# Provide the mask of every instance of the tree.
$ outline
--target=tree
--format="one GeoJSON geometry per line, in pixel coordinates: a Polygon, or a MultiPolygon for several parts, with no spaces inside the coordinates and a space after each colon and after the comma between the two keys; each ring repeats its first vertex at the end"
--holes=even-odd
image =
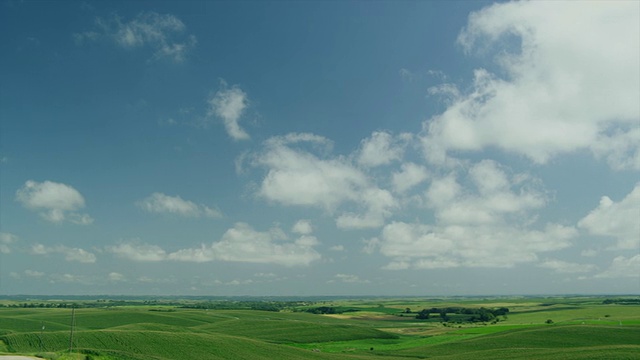
{"type": "Polygon", "coordinates": [[[444,309],[440,311],[440,316],[443,322],[445,322],[449,320],[449,317],[447,315],[446,309],[445,311],[444,309]]]}
{"type": "Polygon", "coordinates": [[[424,309],[420,311],[419,311],[417,315],[416,314],[416,319],[429,319],[429,310],[424,309]]]}

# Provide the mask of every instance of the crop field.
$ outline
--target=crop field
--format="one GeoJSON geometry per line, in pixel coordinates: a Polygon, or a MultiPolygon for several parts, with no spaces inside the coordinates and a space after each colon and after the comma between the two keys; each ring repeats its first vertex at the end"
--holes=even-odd
{"type": "Polygon", "coordinates": [[[125,305],[99,304],[88,300],[74,304],[74,311],[61,300],[29,301],[0,301],[0,354],[34,355],[53,360],[73,359],[96,360],[123,359],[370,359],[535,359],[638,359],[640,352],[640,302],[636,296],[614,301],[599,297],[566,297],[562,298],[507,298],[381,299],[314,301],[270,303],[271,311],[249,309],[241,303],[189,302],[158,305],[134,301],[125,305]]]}

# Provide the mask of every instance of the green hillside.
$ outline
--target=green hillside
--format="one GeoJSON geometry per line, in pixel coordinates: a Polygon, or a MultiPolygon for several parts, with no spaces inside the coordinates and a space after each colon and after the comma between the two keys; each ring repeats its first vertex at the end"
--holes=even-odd
{"type": "Polygon", "coordinates": [[[398,351],[394,354],[419,357],[424,356],[446,359],[450,358],[499,359],[541,358],[550,359],[630,359],[637,358],[640,353],[640,328],[635,326],[625,327],[582,325],[568,325],[566,326],[553,326],[530,328],[514,330],[467,339],[456,342],[454,347],[449,344],[437,344],[398,351]]]}
{"type": "Polygon", "coordinates": [[[0,307],[0,353],[37,355],[53,360],[103,360],[262,359],[432,359],[636,359],[640,351],[640,307],[636,305],[606,304],[600,299],[560,299],[499,300],[412,300],[352,300],[320,303],[323,308],[333,308],[337,313],[325,315],[308,312],[315,305],[307,304],[284,311],[188,309],[178,306],[158,306],[138,305],[97,307],[87,303],[74,310],[73,352],[69,354],[71,315],[71,308],[28,308],[29,303],[0,307]],[[496,309],[508,306],[509,312],[496,317],[490,322],[467,322],[460,309],[496,309]],[[427,308],[449,309],[448,322],[434,311],[428,319],[415,318],[420,310],[427,308]]]}

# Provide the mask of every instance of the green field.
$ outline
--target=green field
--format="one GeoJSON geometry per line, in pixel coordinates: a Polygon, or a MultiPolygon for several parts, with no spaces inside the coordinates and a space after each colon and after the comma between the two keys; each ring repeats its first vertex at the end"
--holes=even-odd
{"type": "MultiPolygon", "coordinates": [[[[119,306],[102,306],[86,301],[76,304],[74,334],[71,342],[71,308],[56,308],[62,300],[39,301],[36,306],[34,302],[0,301],[0,354],[38,355],[50,359],[158,359],[448,359],[638,359],[640,352],[640,304],[632,303],[602,303],[607,298],[593,297],[567,297],[563,298],[496,298],[392,299],[341,300],[288,303],[277,311],[246,310],[241,303],[233,303],[238,309],[208,309],[182,308],[179,302],[161,306],[135,302],[119,306]],[[490,321],[468,321],[476,309],[495,309],[507,307],[510,311],[503,316],[492,317],[490,321]],[[420,309],[450,309],[443,314],[431,313],[428,319],[415,319],[420,309]],[[331,314],[311,313],[320,309],[331,314]]],[[[219,305],[207,302],[207,307],[219,305]]]]}

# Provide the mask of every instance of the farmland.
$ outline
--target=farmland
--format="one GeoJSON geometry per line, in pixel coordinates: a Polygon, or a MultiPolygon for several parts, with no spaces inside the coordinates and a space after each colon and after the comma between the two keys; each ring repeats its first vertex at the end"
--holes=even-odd
{"type": "Polygon", "coordinates": [[[427,299],[423,298],[325,299],[244,301],[190,299],[157,301],[140,300],[120,301],[91,300],[15,299],[0,300],[0,354],[36,355],[48,359],[132,359],[389,359],[496,359],[538,358],[543,359],[634,359],[640,351],[640,305],[636,298],[576,297],[541,298],[518,297],[514,298],[455,298],[427,299]],[[71,338],[72,310],[74,324],[71,338]]]}

